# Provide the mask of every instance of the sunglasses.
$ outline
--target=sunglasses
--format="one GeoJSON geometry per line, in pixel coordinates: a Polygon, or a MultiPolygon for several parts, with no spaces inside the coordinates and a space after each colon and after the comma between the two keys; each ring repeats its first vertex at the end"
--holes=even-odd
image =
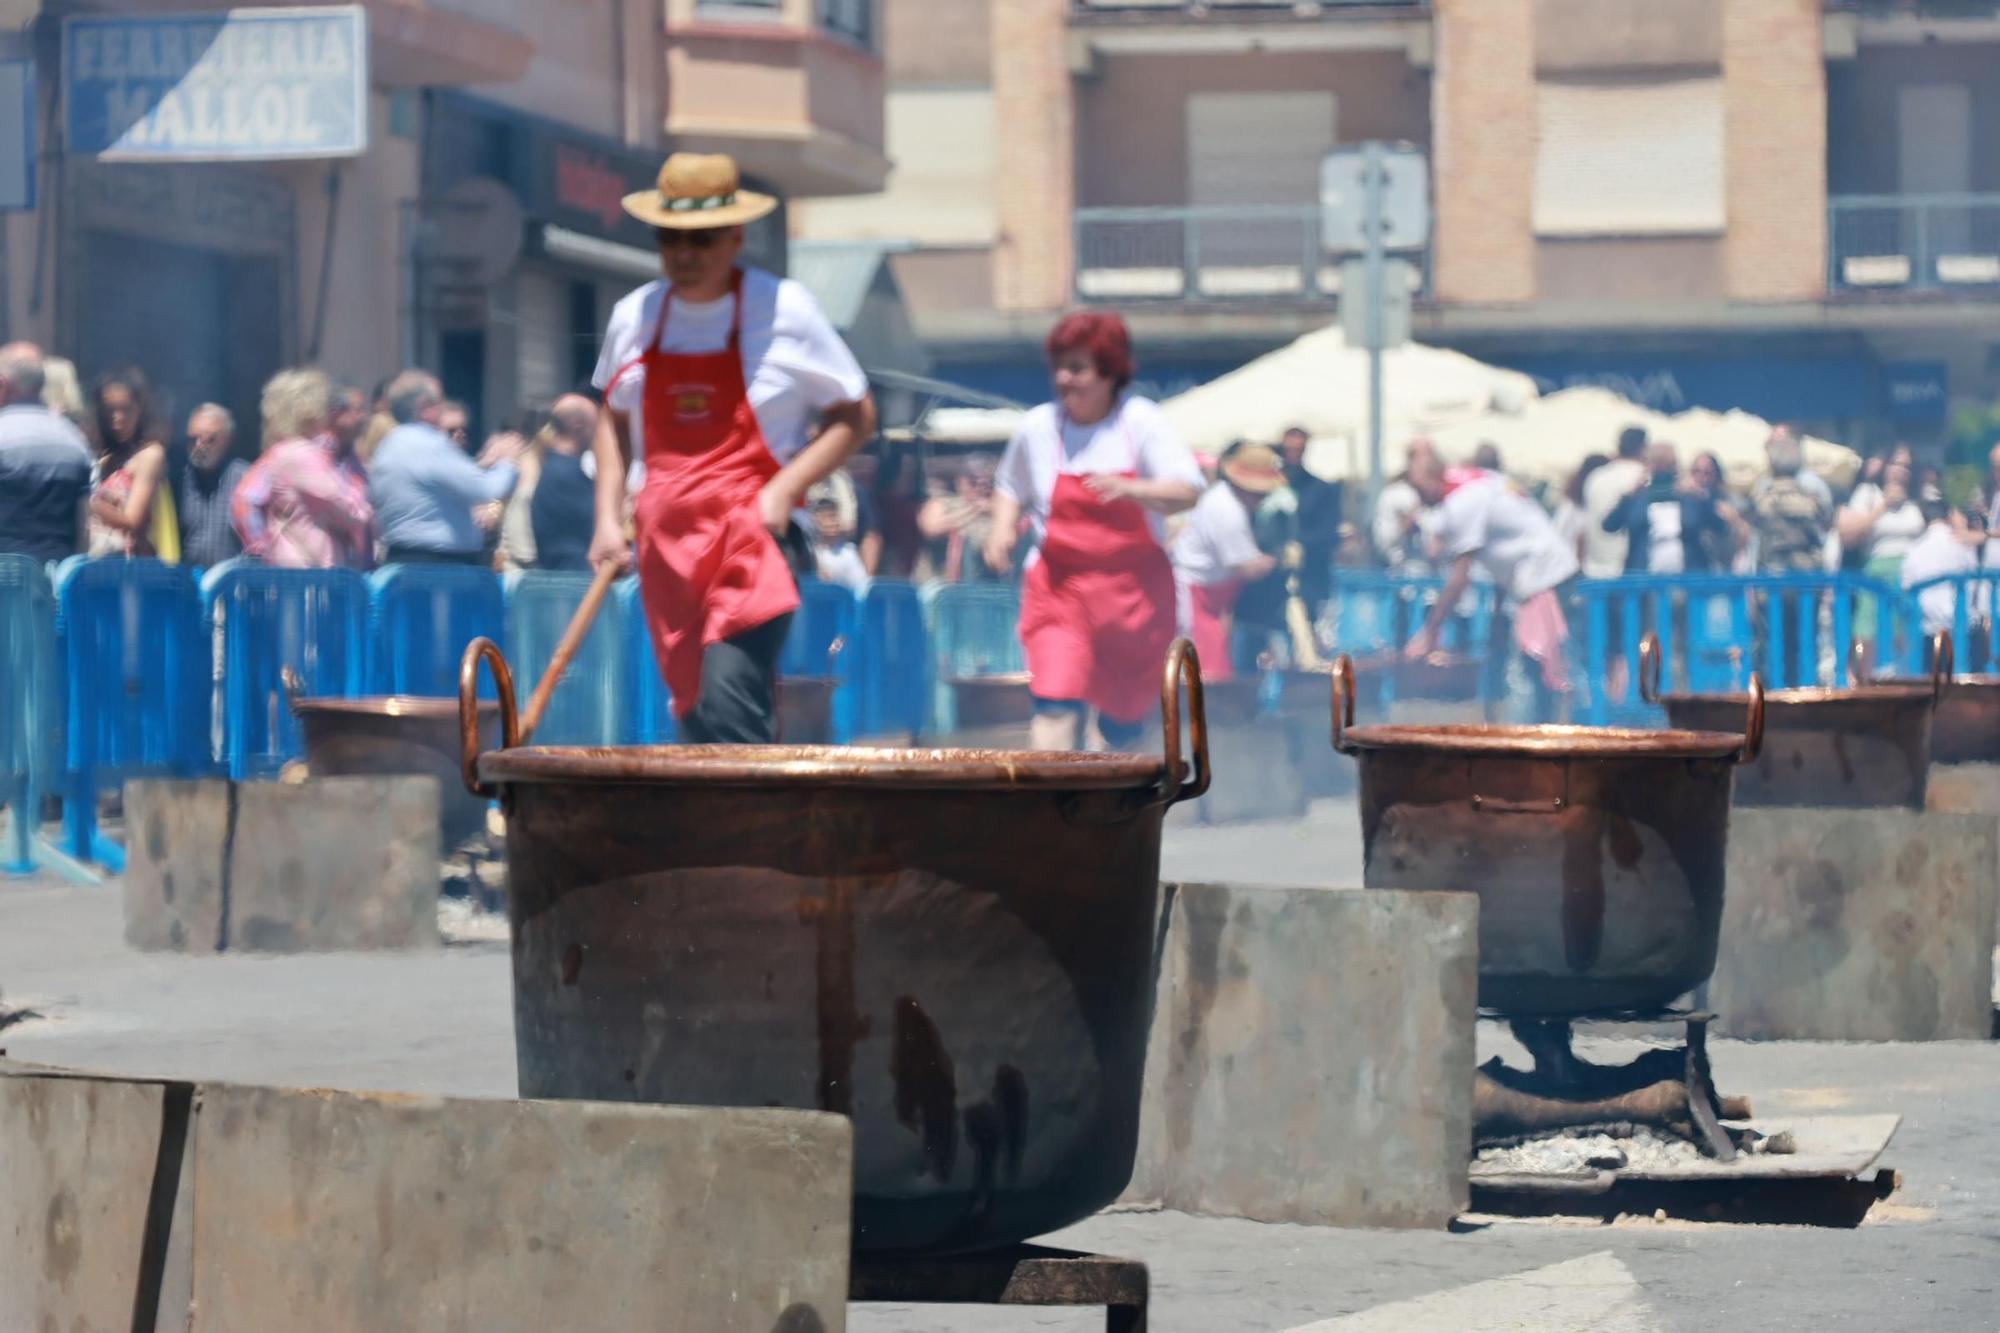
{"type": "Polygon", "coordinates": [[[724,233],[722,229],[681,230],[661,228],[657,230],[659,248],[663,250],[682,248],[701,250],[711,249],[720,242],[724,233]]]}

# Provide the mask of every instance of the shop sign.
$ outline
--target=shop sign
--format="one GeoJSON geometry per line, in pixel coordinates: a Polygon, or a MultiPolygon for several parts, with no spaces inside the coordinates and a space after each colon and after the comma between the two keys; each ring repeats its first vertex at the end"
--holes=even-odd
{"type": "Polygon", "coordinates": [[[1947,364],[1941,362],[1903,362],[1884,364],[1882,378],[1885,413],[1893,419],[1903,421],[1941,421],[1946,415],[1949,401],[1947,364]]]}
{"type": "Polygon", "coordinates": [[[63,21],[63,119],[68,151],[111,161],[267,160],[356,156],[367,150],[368,85],[366,20],[360,5],[318,8],[242,9],[183,16],[70,16],[63,21]]]}
{"type": "Polygon", "coordinates": [[[36,166],[36,107],[33,63],[26,60],[0,61],[0,212],[33,210],[35,204],[36,166]],[[17,126],[7,128],[7,109],[16,109],[17,126]]]}

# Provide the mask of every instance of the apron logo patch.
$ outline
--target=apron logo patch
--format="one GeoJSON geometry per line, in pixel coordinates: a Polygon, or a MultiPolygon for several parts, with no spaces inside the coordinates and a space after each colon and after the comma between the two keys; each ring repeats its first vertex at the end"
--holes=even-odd
{"type": "Polygon", "coordinates": [[[669,390],[674,406],[675,420],[686,422],[706,421],[710,418],[714,386],[699,384],[674,384],[669,390]]]}

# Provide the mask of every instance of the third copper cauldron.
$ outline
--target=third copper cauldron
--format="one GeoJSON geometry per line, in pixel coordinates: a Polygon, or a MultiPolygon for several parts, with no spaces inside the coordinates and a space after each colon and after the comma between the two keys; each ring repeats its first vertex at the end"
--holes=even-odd
{"type": "Polygon", "coordinates": [[[854,1123],[855,1248],[867,1252],[938,1253],[1006,1245],[1076,1221],[1117,1198],[1133,1167],[1151,1000],[1161,825],[1167,806],[1205,791],[1209,764],[1197,662],[1184,641],[1169,658],[1163,689],[1165,756],[778,746],[517,747],[511,681],[496,648],[482,639],[469,647],[461,678],[464,782],[500,797],[507,814],[516,1052],[522,1096],[819,1109],[845,1113],[854,1123]],[[481,658],[493,664],[502,702],[504,748],[483,751],[473,728],[474,677],[481,658]],[[1181,690],[1186,689],[1193,762],[1182,762],[1181,690]]]}
{"type": "Polygon", "coordinates": [[[1563,726],[1421,725],[1353,727],[1352,666],[1342,658],[1333,671],[1333,746],[1358,758],[1366,888],[1467,891],[1479,896],[1479,1002],[1511,1016],[1554,1016],[1663,1007],[1706,979],[1714,968],[1722,910],[1731,781],[1737,765],[1755,758],[1762,730],[1761,687],[1756,680],[1731,732],[1650,731],[1563,726]]]}
{"type": "MultiPolygon", "coordinates": [[[[1931,724],[1931,761],[1939,764],[2000,763],[2000,675],[1952,675],[1939,696],[1931,724]]],[[[1858,681],[1865,678],[1859,643],[1851,664],[1851,673],[1858,681]]],[[[1879,685],[1919,685],[1925,682],[1897,678],[1878,678],[1868,683],[1879,685]]]]}
{"type": "MultiPolygon", "coordinates": [[[[1778,689],[1765,693],[1766,739],[1760,759],[1737,775],[1736,800],[1741,805],[1834,808],[1899,807],[1923,809],[1931,755],[1934,711],[1952,671],[1950,638],[1940,633],[1932,646],[1936,668],[1932,680],[1912,683],[1778,689]]],[[[1641,641],[1639,681],[1643,698],[1664,706],[1671,726],[1711,730],[1740,715],[1746,700],[1738,694],[1659,695],[1660,649],[1657,637],[1649,632],[1641,641]]]]}

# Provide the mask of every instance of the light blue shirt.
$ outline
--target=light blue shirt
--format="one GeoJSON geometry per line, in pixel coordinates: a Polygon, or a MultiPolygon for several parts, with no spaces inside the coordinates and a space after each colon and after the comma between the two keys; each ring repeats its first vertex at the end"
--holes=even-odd
{"type": "Polygon", "coordinates": [[[413,422],[398,425],[382,438],[368,463],[369,493],[381,539],[387,547],[458,555],[475,554],[484,549],[485,535],[472,518],[475,507],[509,498],[519,477],[515,465],[505,461],[483,469],[446,435],[428,423],[413,422]]]}

